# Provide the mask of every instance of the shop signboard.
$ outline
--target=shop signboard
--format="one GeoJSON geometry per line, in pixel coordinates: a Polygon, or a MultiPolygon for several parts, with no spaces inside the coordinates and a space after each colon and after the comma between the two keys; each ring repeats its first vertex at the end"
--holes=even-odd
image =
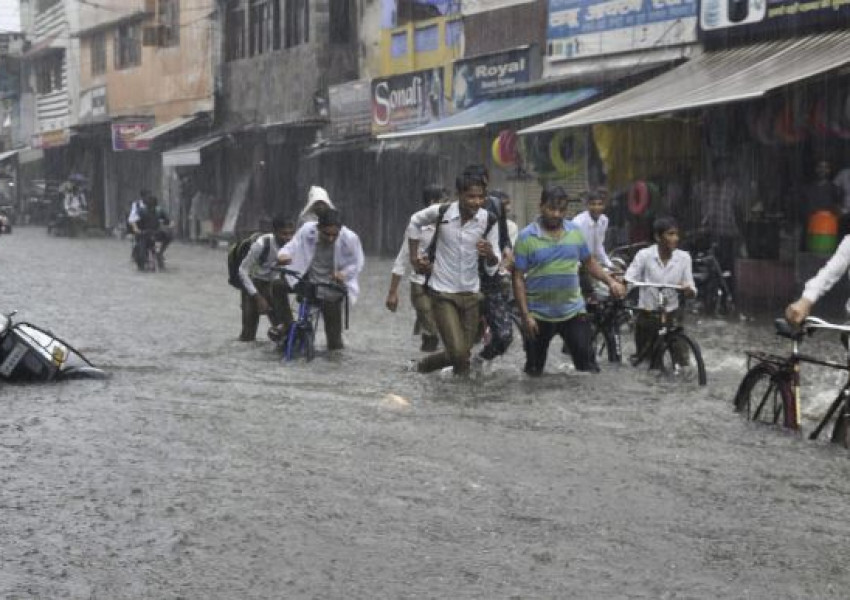
{"type": "Polygon", "coordinates": [[[455,110],[463,110],[475,104],[486,94],[499,88],[528,82],[532,80],[531,65],[531,47],[517,49],[473,58],[459,60],[454,62],[452,101],[455,110]]]}
{"type": "Polygon", "coordinates": [[[697,30],[698,0],[550,0],[547,31],[548,53],[551,60],[572,60],[601,55],[628,52],[691,43],[697,41],[697,30]]]}
{"type": "Polygon", "coordinates": [[[333,138],[343,138],[371,134],[372,116],[370,90],[370,82],[365,80],[330,86],[328,91],[329,103],[330,133],[333,138]]]}
{"type": "Polygon", "coordinates": [[[846,28],[850,22],[850,0],[702,0],[700,11],[700,27],[706,38],[743,34],[752,37],[781,34],[795,35],[806,29],[833,29],[846,28]]]}
{"type": "Polygon", "coordinates": [[[70,133],[68,129],[58,129],[37,133],[32,136],[32,140],[31,147],[35,149],[48,149],[60,147],[67,145],[70,141],[70,133]]]}
{"type": "Polygon", "coordinates": [[[112,146],[114,151],[136,150],[138,151],[149,150],[151,144],[150,140],[137,141],[133,138],[151,129],[153,125],[153,120],[141,120],[139,121],[126,121],[119,123],[114,123],[111,125],[112,133],[112,146]]]}
{"type": "Polygon", "coordinates": [[[410,129],[442,119],[445,115],[443,67],[413,72],[391,77],[372,80],[371,88],[372,134],[379,134],[410,129]]]}

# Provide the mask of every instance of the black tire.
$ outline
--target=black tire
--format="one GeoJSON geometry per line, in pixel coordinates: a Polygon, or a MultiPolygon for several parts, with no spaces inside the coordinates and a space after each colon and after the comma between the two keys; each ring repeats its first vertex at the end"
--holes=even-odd
{"type": "Polygon", "coordinates": [[[707,377],[704,362],[699,345],[682,332],[675,332],[661,342],[653,358],[652,365],[660,370],[666,375],[686,381],[695,381],[702,386],[707,385],[707,377]],[[679,365],[674,359],[673,344],[674,340],[679,340],[682,346],[688,349],[688,365],[679,365]]]}
{"type": "Polygon", "coordinates": [[[844,405],[838,416],[834,425],[831,437],[831,442],[834,443],[839,444],[845,448],[850,448],[850,406],[844,405]]]}
{"type": "Polygon", "coordinates": [[[619,332],[619,326],[615,324],[608,328],[599,328],[595,323],[592,327],[591,347],[598,364],[600,357],[606,356],[609,363],[622,363],[622,343],[621,336],[619,332]]]}
{"type": "Polygon", "coordinates": [[[309,362],[313,359],[315,354],[313,329],[311,325],[296,324],[293,333],[294,337],[291,348],[290,360],[302,358],[309,362]]]}
{"type": "Polygon", "coordinates": [[[742,381],[735,395],[734,404],[736,412],[744,414],[748,420],[774,425],[782,425],[788,427],[793,419],[794,405],[794,398],[790,386],[780,378],[776,366],[764,363],[760,363],[751,368],[742,381]]]}

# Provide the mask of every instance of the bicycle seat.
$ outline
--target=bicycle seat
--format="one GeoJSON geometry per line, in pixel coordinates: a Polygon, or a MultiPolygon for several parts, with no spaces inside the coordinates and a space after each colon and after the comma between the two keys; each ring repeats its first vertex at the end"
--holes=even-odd
{"type": "Polygon", "coordinates": [[[801,332],[793,327],[785,318],[776,318],[774,321],[775,330],[777,335],[790,339],[799,339],[801,336],[801,332]]]}

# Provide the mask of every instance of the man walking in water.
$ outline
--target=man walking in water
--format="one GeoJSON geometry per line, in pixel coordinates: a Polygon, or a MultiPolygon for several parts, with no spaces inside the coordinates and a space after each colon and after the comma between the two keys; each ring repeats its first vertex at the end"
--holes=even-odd
{"type": "Polygon", "coordinates": [[[549,344],[556,334],[562,337],[572,356],[577,371],[598,371],[591,347],[591,332],[579,283],[579,266],[583,265],[592,277],[606,283],[614,297],[623,297],[625,288],[605,272],[592,255],[578,226],[566,220],[568,195],[561,186],[545,188],[541,196],[539,218],[520,232],[514,252],[515,262],[513,277],[514,295],[524,323],[526,356],[525,373],[534,376],[542,374],[546,362],[549,344]]]}
{"type": "Polygon", "coordinates": [[[443,211],[439,205],[434,205],[413,214],[407,231],[411,264],[418,273],[431,273],[428,283],[436,325],[444,347],[443,351],[430,355],[417,363],[417,371],[425,373],[434,371],[451,365],[456,376],[468,374],[470,366],[470,350],[475,340],[479,322],[479,256],[485,260],[485,270],[491,275],[497,271],[499,259],[494,249],[498,247],[498,230],[488,225],[490,220],[484,207],[486,192],[486,181],[479,175],[465,173],[456,180],[458,200],[452,203],[443,211]],[[431,258],[419,256],[419,247],[424,227],[436,224],[431,258]]]}

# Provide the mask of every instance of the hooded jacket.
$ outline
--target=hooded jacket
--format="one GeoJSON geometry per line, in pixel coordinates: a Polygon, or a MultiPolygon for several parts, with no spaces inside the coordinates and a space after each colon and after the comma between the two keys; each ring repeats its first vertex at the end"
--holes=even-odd
{"type": "MultiPolygon", "coordinates": [[[[334,244],[334,271],[342,271],[350,303],[355,303],[359,294],[358,277],[364,266],[365,260],[360,240],[356,233],[343,226],[334,244]]],[[[299,228],[294,237],[279,251],[278,256],[286,255],[292,259],[289,268],[302,274],[308,273],[315,254],[319,235],[318,224],[314,222],[308,222],[299,228]]],[[[294,287],[296,283],[294,278],[288,277],[289,284],[294,287]]]]}
{"type": "Polygon", "coordinates": [[[299,215],[298,224],[299,226],[306,222],[315,221],[316,219],[315,215],[311,212],[314,206],[318,202],[325,202],[332,210],[336,208],[331,201],[328,193],[324,188],[312,185],[308,193],[308,199],[307,203],[299,215]]]}

